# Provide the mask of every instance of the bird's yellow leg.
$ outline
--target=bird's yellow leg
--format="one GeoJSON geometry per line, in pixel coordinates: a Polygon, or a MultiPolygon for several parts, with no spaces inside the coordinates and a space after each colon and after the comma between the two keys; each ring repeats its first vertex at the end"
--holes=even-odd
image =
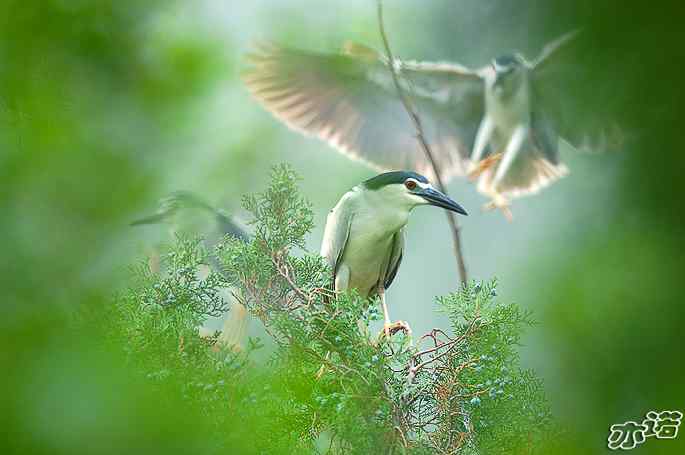
{"type": "Polygon", "coordinates": [[[404,321],[391,322],[387,306],[385,299],[385,289],[379,287],[378,292],[381,302],[384,314],[384,326],[383,331],[379,335],[384,335],[388,339],[397,332],[401,330],[405,332],[410,339],[413,332],[412,331],[408,323],[404,321]]]}
{"type": "Polygon", "coordinates": [[[390,335],[390,329],[391,323],[387,306],[385,299],[385,290],[383,287],[379,287],[378,292],[381,302],[382,307],[384,314],[384,332],[387,339],[390,335]]]}
{"type": "Polygon", "coordinates": [[[513,221],[513,214],[510,208],[510,201],[500,194],[494,194],[491,201],[487,203],[483,206],[483,210],[488,211],[492,210],[497,209],[501,210],[505,217],[509,222],[513,221]]]}
{"type": "Polygon", "coordinates": [[[491,185],[497,193],[493,195],[493,200],[483,208],[489,210],[496,208],[501,209],[504,215],[509,221],[513,221],[513,216],[509,207],[509,203],[507,199],[497,192],[500,185],[518,154],[523,150],[525,141],[530,139],[530,128],[526,125],[519,125],[514,131],[510,138],[500,162],[495,172],[491,185]]]}

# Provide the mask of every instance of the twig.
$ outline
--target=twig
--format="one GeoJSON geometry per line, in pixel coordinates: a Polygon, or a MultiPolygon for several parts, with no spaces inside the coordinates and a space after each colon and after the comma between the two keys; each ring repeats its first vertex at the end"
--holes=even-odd
{"type": "Polygon", "coordinates": [[[290,275],[288,271],[288,268],[286,263],[281,262],[280,257],[276,255],[272,255],[272,262],[275,267],[278,274],[283,278],[284,278],[291,289],[293,291],[303,300],[309,304],[311,301],[311,297],[303,291],[295,284],[290,275]]]}
{"type": "MultiPolygon", "coordinates": [[[[476,317],[470,324],[465,333],[454,339],[444,342],[438,344],[435,335],[435,331],[432,331],[428,336],[433,338],[436,342],[435,346],[416,353],[410,358],[410,362],[404,370],[408,370],[407,379],[407,383],[411,384],[421,369],[436,362],[452,352],[455,347],[458,346],[472,334],[478,328],[483,327],[479,317],[476,317]],[[422,360],[422,356],[433,353],[444,348],[449,348],[439,354],[435,355],[428,359],[422,360]]],[[[460,371],[470,365],[469,361],[457,370],[460,371]]]]}
{"type": "MultiPolygon", "coordinates": [[[[386,34],[383,21],[383,17],[382,0],[378,0],[377,4],[378,10],[378,19],[380,32],[383,43],[388,59],[388,64],[397,93],[405,109],[409,115],[413,123],[416,130],[416,135],[422,149],[429,161],[439,190],[445,194],[447,194],[446,188],[442,180],[439,167],[425,138],[421,121],[419,116],[413,107],[410,100],[400,85],[394,64],[395,62],[386,34]]],[[[463,284],[467,282],[467,272],[462,249],[460,234],[460,228],[453,212],[449,211],[445,211],[446,216],[452,233],[454,250],[455,255],[457,262],[460,280],[463,284]]]]}

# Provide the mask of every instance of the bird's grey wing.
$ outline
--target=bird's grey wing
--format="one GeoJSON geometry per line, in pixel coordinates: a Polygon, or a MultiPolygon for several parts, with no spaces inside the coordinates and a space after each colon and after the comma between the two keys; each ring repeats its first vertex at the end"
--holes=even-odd
{"type": "Polygon", "coordinates": [[[551,57],[571,41],[579,34],[580,30],[574,30],[559,37],[545,45],[540,53],[531,63],[532,67],[539,70],[543,69],[545,64],[550,61],[551,57]]]}
{"type": "Polygon", "coordinates": [[[384,289],[388,289],[394,280],[395,278],[402,260],[404,247],[404,229],[400,229],[395,235],[392,243],[393,247],[389,259],[389,261],[384,280],[384,289]]]}
{"type": "Polygon", "coordinates": [[[611,69],[600,64],[588,65],[587,61],[592,50],[592,43],[587,43],[577,37],[577,32],[571,32],[547,45],[534,64],[531,81],[533,108],[535,115],[550,126],[557,135],[578,150],[591,151],[602,151],[616,149],[624,143],[624,133],[614,120],[617,102],[622,99],[622,95],[617,92],[619,84],[615,84],[615,76],[611,69]]]}
{"type": "MultiPolygon", "coordinates": [[[[366,162],[377,170],[409,169],[432,176],[430,163],[417,142],[415,128],[397,95],[386,60],[373,52],[362,54],[321,54],[269,46],[250,56],[252,68],[245,73],[244,81],[254,97],[278,118],[295,130],[321,138],[349,156],[366,162]]],[[[422,121],[427,141],[433,150],[444,179],[463,173],[483,111],[483,84],[476,75],[457,71],[450,72],[445,64],[431,67],[423,65],[402,66],[403,85],[414,94],[413,100],[422,121]]]]}
{"type": "Polygon", "coordinates": [[[353,192],[347,192],[341,199],[335,207],[328,213],[321,249],[321,254],[326,260],[333,272],[333,279],[335,280],[336,271],[348,240],[352,222],[354,217],[354,196],[353,192]]]}
{"type": "MultiPolygon", "coordinates": [[[[450,101],[456,104],[478,104],[483,105],[484,87],[484,79],[487,68],[475,70],[452,62],[432,62],[395,59],[393,66],[403,80],[403,87],[418,96],[442,102],[450,101]]],[[[385,57],[379,57],[380,61],[386,63],[385,57]]],[[[383,72],[390,72],[386,68],[383,72]]]]}
{"type": "Polygon", "coordinates": [[[249,242],[250,238],[249,234],[229,215],[220,210],[215,210],[215,214],[217,222],[218,231],[223,235],[230,235],[239,239],[245,242],[249,242]]]}

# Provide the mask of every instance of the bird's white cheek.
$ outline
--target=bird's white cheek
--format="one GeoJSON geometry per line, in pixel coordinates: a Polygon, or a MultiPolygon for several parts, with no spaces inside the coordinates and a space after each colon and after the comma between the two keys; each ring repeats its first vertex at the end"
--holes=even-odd
{"type": "Polygon", "coordinates": [[[420,205],[423,205],[428,204],[428,201],[422,197],[415,194],[408,194],[407,197],[407,202],[413,207],[420,205]]]}

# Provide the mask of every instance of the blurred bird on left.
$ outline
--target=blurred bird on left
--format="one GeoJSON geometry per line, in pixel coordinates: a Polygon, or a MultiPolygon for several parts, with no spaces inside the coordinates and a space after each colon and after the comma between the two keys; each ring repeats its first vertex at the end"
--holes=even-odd
{"type": "MultiPolygon", "coordinates": [[[[182,233],[202,237],[209,251],[228,234],[245,242],[249,241],[250,237],[239,221],[223,211],[214,207],[195,194],[184,191],[178,191],[160,199],[157,211],[153,214],[133,221],[130,226],[157,225],[167,226],[172,237],[182,233]]],[[[248,318],[247,309],[233,298],[233,289],[225,294],[225,298],[229,301],[230,309],[224,320],[222,328],[217,340],[217,344],[236,351],[240,351],[247,332],[248,318]]],[[[160,263],[159,252],[155,249],[150,254],[150,269],[155,273],[160,273],[160,263]]],[[[211,266],[220,273],[224,272],[219,262],[214,256],[210,254],[211,266]]],[[[209,337],[214,334],[214,330],[205,326],[200,329],[200,336],[209,337]]]]}

